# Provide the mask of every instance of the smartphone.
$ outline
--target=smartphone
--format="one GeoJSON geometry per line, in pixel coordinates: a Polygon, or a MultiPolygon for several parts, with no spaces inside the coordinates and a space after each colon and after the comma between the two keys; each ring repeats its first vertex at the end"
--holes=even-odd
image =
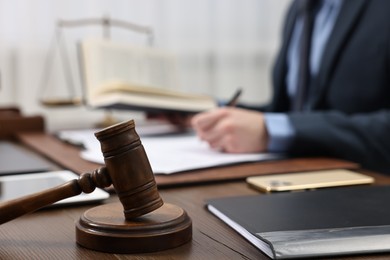
{"type": "Polygon", "coordinates": [[[374,182],[374,178],[360,173],[345,169],[336,169],[332,170],[310,171],[306,172],[290,173],[271,175],[267,175],[248,177],[246,180],[251,187],[264,192],[275,192],[299,190],[303,190],[329,187],[364,184],[370,184],[374,182]]]}

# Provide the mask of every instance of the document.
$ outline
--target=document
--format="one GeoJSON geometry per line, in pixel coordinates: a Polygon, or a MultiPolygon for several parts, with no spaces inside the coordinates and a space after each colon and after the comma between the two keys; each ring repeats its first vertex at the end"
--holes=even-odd
{"type": "MultiPolygon", "coordinates": [[[[246,154],[237,154],[225,153],[211,149],[206,142],[201,141],[194,133],[183,133],[181,134],[170,134],[155,136],[151,135],[141,136],[141,141],[143,145],[154,173],[157,174],[171,174],[173,173],[218,166],[234,164],[240,163],[278,159],[284,157],[280,154],[260,153],[246,154]]],[[[104,164],[104,159],[101,152],[100,144],[92,132],[74,132],[73,135],[77,138],[77,142],[82,142],[86,149],[81,152],[81,157],[87,160],[98,163],[104,164]]],[[[68,136],[69,139],[69,131],[68,136]]]]}
{"type": "Polygon", "coordinates": [[[284,193],[211,199],[206,202],[208,210],[244,237],[255,246],[273,259],[309,258],[356,254],[363,254],[383,252],[390,252],[390,211],[388,205],[388,199],[390,195],[390,186],[367,186],[363,187],[336,188],[313,191],[284,193]]]}

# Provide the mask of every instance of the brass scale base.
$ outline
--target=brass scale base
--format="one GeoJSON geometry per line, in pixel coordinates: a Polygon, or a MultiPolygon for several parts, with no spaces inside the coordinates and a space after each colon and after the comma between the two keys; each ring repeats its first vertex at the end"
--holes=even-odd
{"type": "Polygon", "coordinates": [[[76,242],[83,247],[94,250],[111,253],[143,253],[159,251],[177,247],[191,240],[192,236],[192,224],[191,220],[185,211],[179,207],[174,205],[165,203],[163,206],[152,212],[132,220],[126,220],[123,213],[123,208],[122,204],[118,202],[103,205],[92,208],[86,211],[80,218],[76,225],[76,242]]]}

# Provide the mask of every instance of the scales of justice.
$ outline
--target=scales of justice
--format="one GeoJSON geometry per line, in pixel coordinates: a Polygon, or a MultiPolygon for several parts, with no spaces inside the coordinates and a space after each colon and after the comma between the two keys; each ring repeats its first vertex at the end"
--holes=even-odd
{"type": "MultiPolygon", "coordinates": [[[[192,237],[192,221],[186,212],[181,208],[175,205],[163,202],[157,189],[157,185],[146,153],[135,129],[134,120],[130,120],[109,126],[95,133],[96,137],[100,143],[105,162],[105,166],[90,173],[84,173],[79,178],[50,189],[9,201],[0,204],[0,224],[4,223],[52,204],[63,199],[85,193],[91,193],[96,187],[105,188],[112,185],[118,196],[119,202],[100,205],[85,211],[76,224],[76,242],[80,245],[89,249],[111,253],[138,253],[153,252],[177,247],[190,241],[192,237]]],[[[73,21],[62,21],[58,22],[57,40],[59,45],[62,27],[75,27],[98,24],[103,26],[103,37],[109,38],[110,26],[116,26],[147,34],[151,44],[152,32],[149,28],[125,22],[105,18],[101,19],[89,19],[73,21]]],[[[73,97],[66,99],[49,99],[41,100],[45,106],[75,106],[83,104],[81,98],[73,97]]],[[[66,72],[68,89],[74,86],[70,76],[69,62],[66,58],[66,52],[62,49],[63,66],[66,72]]],[[[52,56],[48,55],[45,74],[49,74],[52,56]]],[[[47,86],[47,79],[44,78],[43,87],[47,86]]]]}
{"type": "Polygon", "coordinates": [[[89,249],[111,253],[138,253],[153,252],[177,247],[190,241],[192,237],[192,221],[186,212],[181,208],[175,205],[163,202],[157,189],[157,185],[148,159],[140,139],[135,129],[135,124],[132,119],[103,129],[94,134],[100,143],[105,162],[105,166],[95,170],[91,173],[84,173],[79,178],[50,189],[5,202],[0,205],[0,224],[4,223],[66,198],[93,191],[96,187],[103,188],[113,185],[120,202],[104,204],[85,211],[76,224],[76,242],[80,245],[89,249]]]}
{"type": "MultiPolygon", "coordinates": [[[[82,70],[79,64],[80,56],[75,64],[71,64],[70,53],[66,45],[65,29],[75,29],[84,27],[99,26],[102,30],[102,39],[111,40],[112,28],[116,28],[123,29],[130,32],[142,35],[146,37],[146,45],[153,48],[154,34],[153,30],[150,26],[145,26],[116,19],[112,19],[107,16],[100,18],[92,18],[73,20],[59,20],[56,25],[51,44],[48,51],[42,72],[38,99],[43,106],[50,108],[86,106],[88,102],[84,94],[85,90],[83,84],[83,76],[75,76],[76,72],[72,68],[78,69],[78,72],[82,74],[82,70]],[[68,92],[66,96],[50,96],[46,93],[50,90],[50,85],[49,80],[55,63],[56,53],[58,56],[59,66],[61,66],[65,84],[65,90],[68,92]]],[[[105,109],[105,118],[97,125],[103,127],[112,125],[118,122],[112,115],[112,111],[105,109]]]]}

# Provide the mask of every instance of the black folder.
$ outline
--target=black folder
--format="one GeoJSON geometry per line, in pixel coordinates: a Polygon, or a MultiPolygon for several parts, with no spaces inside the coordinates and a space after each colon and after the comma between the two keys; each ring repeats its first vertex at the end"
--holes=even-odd
{"type": "Polygon", "coordinates": [[[323,257],[384,252],[390,252],[390,186],[363,186],[365,187],[334,188],[322,190],[236,197],[230,197],[207,200],[207,207],[210,211],[243,236],[272,259],[278,259],[323,257]]]}

